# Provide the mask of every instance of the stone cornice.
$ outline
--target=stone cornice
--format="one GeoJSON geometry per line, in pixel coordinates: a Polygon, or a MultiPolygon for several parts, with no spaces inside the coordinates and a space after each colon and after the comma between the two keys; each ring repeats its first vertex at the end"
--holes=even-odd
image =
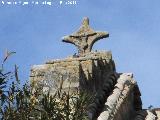
{"type": "Polygon", "coordinates": [[[133,80],[133,76],[132,73],[123,73],[123,75],[122,73],[117,81],[117,85],[116,83],[115,88],[113,91],[113,92],[108,98],[105,104],[105,106],[103,112],[99,115],[98,120],[113,120],[116,114],[121,106],[121,105],[127,97],[130,92],[130,91],[134,86],[135,84],[136,86],[136,82],[133,80]]]}

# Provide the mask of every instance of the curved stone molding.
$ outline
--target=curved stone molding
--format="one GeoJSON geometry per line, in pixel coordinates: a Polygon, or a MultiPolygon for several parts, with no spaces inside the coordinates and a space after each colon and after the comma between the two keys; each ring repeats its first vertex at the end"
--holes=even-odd
{"type": "Polygon", "coordinates": [[[156,108],[152,110],[155,115],[157,116],[157,120],[160,120],[160,108],[156,108]]]}
{"type": "Polygon", "coordinates": [[[99,115],[98,120],[113,120],[115,115],[116,115],[117,112],[124,101],[124,99],[126,99],[129,93],[131,88],[133,88],[136,83],[133,79],[133,74],[131,73],[123,73],[123,75],[122,73],[117,81],[117,85],[116,83],[115,88],[113,91],[112,95],[109,96],[105,104],[105,106],[103,112],[99,115]]]}
{"type": "Polygon", "coordinates": [[[142,110],[142,101],[140,95],[141,97],[141,95],[138,85],[135,85],[133,89],[134,99],[134,108],[137,112],[138,111],[142,110]]]}
{"type": "Polygon", "coordinates": [[[92,120],[98,117],[98,116],[102,110],[105,102],[107,98],[111,93],[114,88],[114,87],[117,82],[117,80],[119,76],[116,72],[111,72],[106,79],[103,84],[102,88],[98,91],[94,101],[89,107],[88,114],[89,118],[92,120]]]}
{"type": "Polygon", "coordinates": [[[146,116],[145,120],[156,120],[156,117],[153,113],[148,110],[147,111],[148,115],[146,116]]]}
{"type": "Polygon", "coordinates": [[[134,120],[144,120],[148,114],[146,110],[139,110],[141,111],[137,111],[136,116],[134,120]]]}

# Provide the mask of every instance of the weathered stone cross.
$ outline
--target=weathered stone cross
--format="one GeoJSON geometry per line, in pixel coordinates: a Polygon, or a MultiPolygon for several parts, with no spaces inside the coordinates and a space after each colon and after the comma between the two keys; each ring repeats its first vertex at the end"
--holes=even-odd
{"type": "Polygon", "coordinates": [[[77,32],[67,36],[65,36],[61,39],[64,39],[61,41],[73,44],[78,47],[78,52],[79,56],[83,56],[83,54],[90,52],[94,43],[99,40],[104,38],[109,37],[109,33],[107,32],[95,31],[91,28],[90,28],[89,24],[89,20],[86,16],[83,20],[82,24],[80,28],[77,32]]]}

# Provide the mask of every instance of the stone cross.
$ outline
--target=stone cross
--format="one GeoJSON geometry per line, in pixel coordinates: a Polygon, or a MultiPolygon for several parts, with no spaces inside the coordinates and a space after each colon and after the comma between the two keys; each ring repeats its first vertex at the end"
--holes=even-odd
{"type": "Polygon", "coordinates": [[[63,37],[62,40],[64,42],[73,44],[78,47],[78,52],[79,56],[82,56],[86,53],[90,52],[92,49],[93,44],[97,41],[104,38],[109,37],[109,33],[107,32],[95,31],[91,28],[90,28],[89,24],[89,20],[86,16],[83,20],[82,24],[78,31],[70,35],[66,36],[63,37]]]}

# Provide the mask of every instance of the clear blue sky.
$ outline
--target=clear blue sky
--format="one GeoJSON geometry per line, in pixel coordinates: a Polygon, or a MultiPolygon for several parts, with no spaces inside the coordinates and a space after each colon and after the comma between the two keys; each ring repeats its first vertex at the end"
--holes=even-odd
{"type": "MultiPolygon", "coordinates": [[[[74,46],[67,44],[61,42],[61,37],[70,34],[79,28],[81,21],[84,16],[88,16],[90,19],[90,25],[96,30],[108,31],[110,34],[109,38],[99,41],[94,45],[94,49],[101,50],[111,50],[115,61],[118,72],[132,72],[139,85],[142,95],[143,104],[144,108],[148,107],[151,103],[155,107],[160,106],[160,69],[160,12],[160,1],[158,0],[95,0],[79,0],[77,5],[71,5],[38,6],[0,6],[0,59],[2,59],[5,49],[18,52],[13,56],[11,57],[7,64],[11,67],[15,62],[19,67],[19,71],[21,80],[26,80],[28,79],[31,66],[35,64],[42,64],[49,59],[64,58],[75,53],[76,50],[74,46]]],[[[52,0],[57,2],[59,0],[52,0]]]]}

